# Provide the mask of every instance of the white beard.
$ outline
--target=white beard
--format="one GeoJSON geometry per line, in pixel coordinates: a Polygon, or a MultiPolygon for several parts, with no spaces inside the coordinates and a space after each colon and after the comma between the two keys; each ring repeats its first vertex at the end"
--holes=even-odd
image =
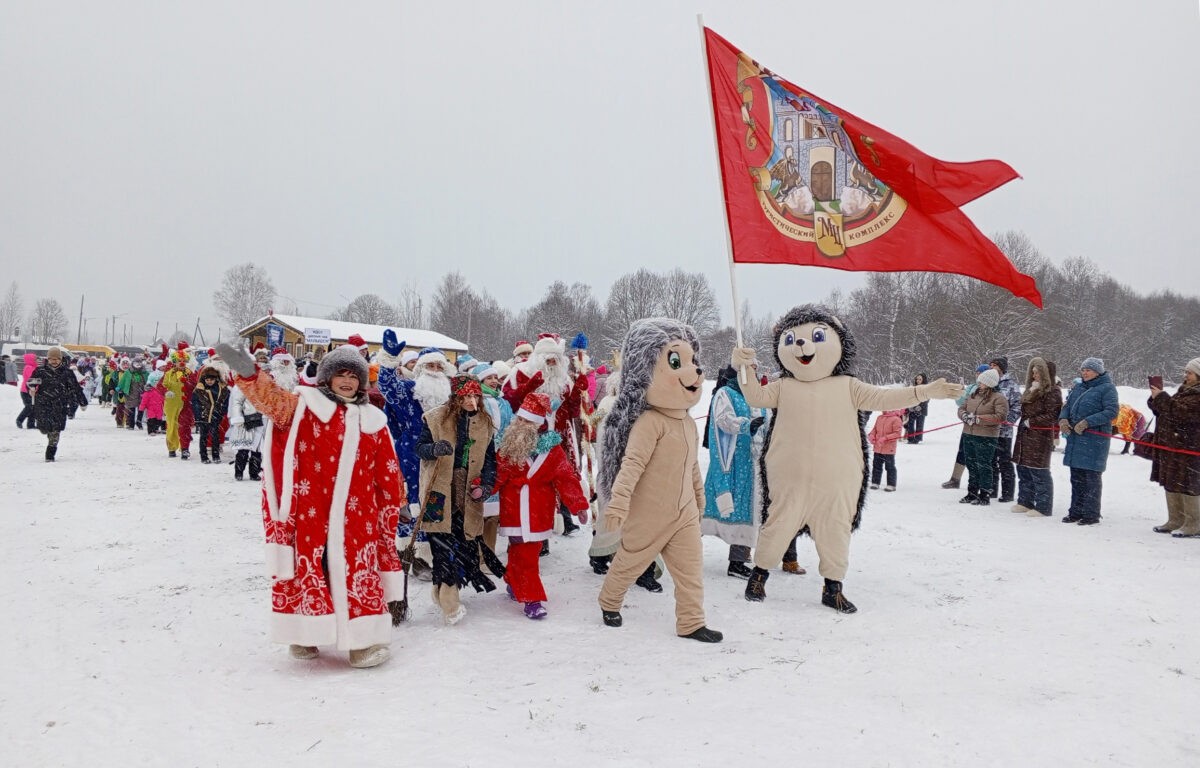
{"type": "Polygon", "coordinates": [[[566,361],[560,357],[556,366],[545,365],[543,360],[538,360],[535,364],[542,373],[543,382],[537,391],[560,400],[564,397],[570,386],[570,380],[566,365],[566,361]]]}
{"type": "Polygon", "coordinates": [[[445,404],[449,400],[451,389],[449,378],[443,374],[437,374],[426,371],[416,378],[414,388],[414,395],[426,413],[445,404]]]}
{"type": "Polygon", "coordinates": [[[270,367],[270,373],[275,382],[280,386],[290,392],[295,390],[298,383],[298,374],[295,366],[277,366],[273,364],[270,367]]]}

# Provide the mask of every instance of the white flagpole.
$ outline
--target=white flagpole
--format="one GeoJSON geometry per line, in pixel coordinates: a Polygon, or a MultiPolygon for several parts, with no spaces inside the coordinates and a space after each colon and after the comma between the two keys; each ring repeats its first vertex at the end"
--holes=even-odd
{"type": "MultiPolygon", "coordinates": [[[[731,232],[729,221],[727,202],[722,194],[723,217],[729,263],[729,271],[733,305],[734,322],[737,346],[744,347],[740,309],[740,305],[736,279],[731,232]]],[[[705,72],[705,84],[709,99],[709,108],[712,119],[713,147],[723,191],[723,170],[719,151],[717,121],[713,97],[710,71],[707,53],[707,43],[704,33],[705,28],[702,14],[697,14],[705,72]]],[[[742,384],[747,383],[744,366],[739,373],[739,379],[742,384]]]]}

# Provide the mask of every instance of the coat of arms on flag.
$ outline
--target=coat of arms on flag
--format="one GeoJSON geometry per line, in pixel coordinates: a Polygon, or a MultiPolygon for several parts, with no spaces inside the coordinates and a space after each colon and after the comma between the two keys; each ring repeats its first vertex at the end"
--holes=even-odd
{"type": "Polygon", "coordinates": [[[1017,271],[1001,251],[972,224],[959,207],[1018,176],[1010,166],[995,159],[957,164],[930,157],[901,139],[777,76],[711,30],[703,29],[733,262],[814,265],[854,271],[934,271],[966,275],[1001,286],[1041,307],[1041,299],[1033,279],[1017,271]]]}

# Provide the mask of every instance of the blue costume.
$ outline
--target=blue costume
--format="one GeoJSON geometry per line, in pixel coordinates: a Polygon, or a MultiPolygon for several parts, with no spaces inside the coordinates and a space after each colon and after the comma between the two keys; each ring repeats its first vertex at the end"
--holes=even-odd
{"type": "Polygon", "coordinates": [[[702,533],[717,536],[730,545],[750,547],[755,544],[758,532],[757,507],[754,478],[755,467],[751,421],[762,412],[750,407],[741,394],[735,379],[714,391],[708,419],[708,438],[709,460],[705,484],[705,505],[701,525],[702,533]]]}

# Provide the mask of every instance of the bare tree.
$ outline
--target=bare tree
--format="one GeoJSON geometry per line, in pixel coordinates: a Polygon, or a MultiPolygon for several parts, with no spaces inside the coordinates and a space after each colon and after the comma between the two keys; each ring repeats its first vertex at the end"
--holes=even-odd
{"type": "Polygon", "coordinates": [[[24,304],[17,284],[14,280],[0,302],[0,339],[11,339],[16,337],[24,310],[24,304]]]}
{"type": "Polygon", "coordinates": [[[621,346],[631,324],[639,319],[662,315],[664,291],[663,278],[659,275],[644,268],[634,273],[622,275],[614,284],[610,292],[605,309],[605,336],[608,343],[617,349],[621,346]]]}
{"type": "Polygon", "coordinates": [[[691,325],[702,338],[716,330],[720,322],[720,312],[715,295],[706,276],[699,272],[686,272],[677,267],[662,278],[662,290],[660,312],[665,316],[677,319],[691,325]]]}
{"type": "Polygon", "coordinates": [[[398,313],[394,307],[376,294],[362,294],[353,299],[342,312],[339,319],[350,322],[377,325],[398,325],[398,313]]]}
{"type": "Polygon", "coordinates": [[[30,321],[31,336],[35,343],[46,344],[58,343],[67,330],[68,320],[64,310],[60,303],[54,299],[39,299],[35,306],[30,321]]]}
{"type": "Polygon", "coordinates": [[[213,293],[213,302],[220,316],[224,319],[236,330],[240,330],[255,320],[267,314],[272,307],[276,294],[273,284],[265,270],[252,263],[247,263],[229,268],[224,274],[220,287],[213,293]]]}
{"type": "Polygon", "coordinates": [[[422,296],[413,285],[407,285],[401,290],[396,306],[398,315],[397,323],[404,327],[416,329],[420,329],[425,327],[422,296]]]}

